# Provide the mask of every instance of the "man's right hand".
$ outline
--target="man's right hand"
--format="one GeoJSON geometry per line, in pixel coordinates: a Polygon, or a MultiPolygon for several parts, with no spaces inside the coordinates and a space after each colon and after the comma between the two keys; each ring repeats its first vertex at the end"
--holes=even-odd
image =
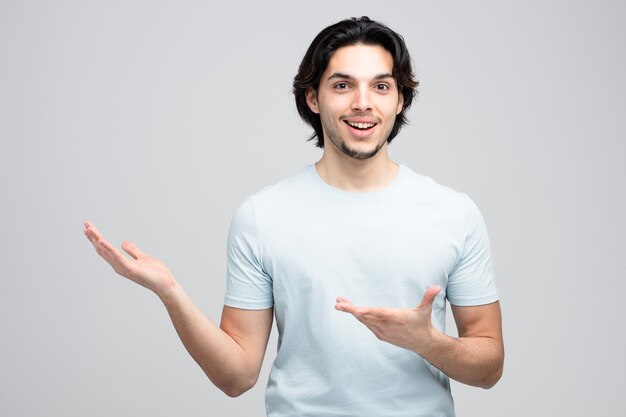
{"type": "Polygon", "coordinates": [[[160,261],[144,253],[132,242],[126,241],[122,243],[122,249],[132,257],[131,260],[124,255],[109,242],[105,239],[101,233],[89,220],[84,223],[84,234],[90,240],[97,252],[105,261],[111,265],[115,272],[151,290],[161,297],[169,290],[175,286],[175,281],[169,269],[160,261]]]}

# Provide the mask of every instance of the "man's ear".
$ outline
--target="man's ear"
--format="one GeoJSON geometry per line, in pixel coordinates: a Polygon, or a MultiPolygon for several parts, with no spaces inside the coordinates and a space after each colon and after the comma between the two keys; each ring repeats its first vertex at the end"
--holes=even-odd
{"type": "Polygon", "coordinates": [[[402,91],[400,91],[399,94],[397,109],[396,114],[397,115],[402,111],[404,99],[404,94],[403,96],[402,91]]]}
{"type": "Polygon", "coordinates": [[[312,88],[309,87],[306,91],[306,101],[310,109],[315,113],[319,113],[319,110],[317,100],[317,95],[316,91],[312,88]]]}

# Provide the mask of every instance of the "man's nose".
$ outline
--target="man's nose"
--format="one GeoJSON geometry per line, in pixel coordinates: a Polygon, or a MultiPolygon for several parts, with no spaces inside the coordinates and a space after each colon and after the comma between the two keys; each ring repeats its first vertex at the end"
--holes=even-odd
{"type": "Polygon", "coordinates": [[[360,87],[355,90],[354,98],[352,108],[355,111],[365,112],[366,111],[371,110],[371,100],[370,93],[367,87],[360,87]]]}

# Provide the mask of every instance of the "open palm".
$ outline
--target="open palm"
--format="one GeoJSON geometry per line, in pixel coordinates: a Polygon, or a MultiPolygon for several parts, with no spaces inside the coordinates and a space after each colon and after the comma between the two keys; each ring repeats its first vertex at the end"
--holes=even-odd
{"type": "Polygon", "coordinates": [[[90,240],[97,252],[105,261],[111,265],[115,272],[159,294],[163,291],[172,286],[174,279],[170,271],[161,261],[142,252],[134,243],[128,241],[122,242],[122,249],[133,258],[129,259],[104,238],[100,231],[89,221],[85,221],[84,235],[90,240]]]}

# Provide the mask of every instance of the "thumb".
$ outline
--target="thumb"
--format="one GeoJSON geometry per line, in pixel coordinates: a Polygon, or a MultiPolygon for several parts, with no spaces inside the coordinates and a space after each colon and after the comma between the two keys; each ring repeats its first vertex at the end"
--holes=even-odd
{"type": "Polygon", "coordinates": [[[146,256],[135,244],[129,241],[125,241],[122,243],[122,247],[126,253],[127,253],[133,258],[136,260],[138,259],[146,256]]]}
{"type": "Polygon", "coordinates": [[[433,285],[426,290],[419,306],[417,307],[427,309],[431,311],[434,300],[440,291],[441,289],[438,285],[433,285]]]}

